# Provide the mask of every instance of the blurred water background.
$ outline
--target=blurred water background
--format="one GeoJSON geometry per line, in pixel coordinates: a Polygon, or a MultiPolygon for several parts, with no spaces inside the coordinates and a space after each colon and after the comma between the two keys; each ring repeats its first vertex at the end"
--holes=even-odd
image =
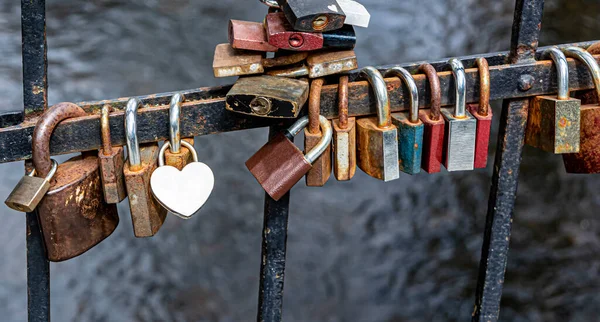
{"type": "MultiPolygon", "coordinates": [[[[361,173],[350,183],[329,182],[323,190],[298,185],[292,195],[285,283],[284,320],[288,322],[311,321],[343,322],[467,321],[472,310],[492,166],[486,170],[448,174],[404,176],[386,185],[361,173]]],[[[244,166],[244,161],[266,141],[266,129],[196,138],[200,158],[214,169],[217,186],[200,216],[186,222],[171,216],[155,239],[134,239],[126,202],[120,205],[121,223],[116,232],[96,248],[71,261],[52,265],[52,317],[54,321],[252,321],[256,319],[262,219],[263,193],[244,166]]],[[[227,41],[228,18],[261,21],[267,9],[255,0],[194,1],[190,0],[87,0],[48,0],[47,9],[50,103],[112,98],[230,83],[212,78],[211,64],[214,46],[227,41]]],[[[597,321],[600,302],[599,182],[596,176],[565,175],[560,157],[525,149],[501,315],[501,321],[597,321]]],[[[371,28],[358,30],[357,52],[361,66],[405,62],[509,49],[514,1],[454,0],[363,0],[372,15],[371,28]]],[[[0,321],[26,321],[25,219],[22,214],[0,207],[0,321]]],[[[542,45],[599,39],[598,1],[580,0],[547,0],[542,36],[542,45]]],[[[20,40],[20,2],[3,0],[0,5],[0,111],[18,110],[22,107],[20,40]]],[[[21,162],[0,165],[0,200],[4,200],[23,172],[21,162]]]]}

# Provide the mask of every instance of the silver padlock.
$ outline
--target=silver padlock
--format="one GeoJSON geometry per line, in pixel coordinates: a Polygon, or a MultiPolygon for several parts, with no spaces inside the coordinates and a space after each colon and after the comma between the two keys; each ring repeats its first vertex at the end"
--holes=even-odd
{"type": "Polygon", "coordinates": [[[444,148],[444,165],[448,171],[462,171],[474,169],[476,130],[477,125],[476,120],[466,109],[466,77],[464,67],[460,60],[454,58],[449,61],[455,81],[456,99],[456,105],[454,109],[450,108],[443,108],[441,112],[446,122],[446,142],[444,148]]]}
{"type": "Polygon", "coordinates": [[[46,178],[35,177],[36,172],[35,169],[23,177],[7,198],[5,204],[12,209],[23,212],[33,212],[42,199],[48,191],[50,187],[50,181],[56,173],[58,165],[56,161],[52,159],[52,167],[46,178]]]}

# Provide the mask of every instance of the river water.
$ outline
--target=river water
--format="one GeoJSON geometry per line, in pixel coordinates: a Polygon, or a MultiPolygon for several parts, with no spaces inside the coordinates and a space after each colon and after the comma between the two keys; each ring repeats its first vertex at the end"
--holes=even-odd
{"type": "MultiPolygon", "coordinates": [[[[484,170],[462,173],[422,174],[385,184],[361,173],[350,183],[329,182],[323,190],[298,185],[292,194],[285,282],[284,321],[291,322],[307,321],[352,322],[467,321],[472,310],[492,166],[484,170]]],[[[196,138],[200,159],[212,167],[216,176],[216,189],[199,216],[185,222],[171,216],[156,238],[134,239],[126,203],[120,204],[121,224],[110,238],[88,253],[65,263],[51,264],[53,321],[253,321],[256,317],[262,222],[263,193],[244,166],[244,161],[266,141],[265,129],[196,138]]],[[[266,9],[255,0],[236,1],[148,0],[119,1],[109,0],[51,0],[47,4],[48,26],[50,103],[114,98],[229,83],[212,77],[211,65],[214,46],[227,41],[228,18],[261,21],[266,9]]],[[[525,148],[501,317],[502,321],[594,321],[598,319],[600,257],[598,176],[565,175],[560,157],[525,148]]],[[[474,0],[364,0],[372,15],[371,28],[358,30],[357,52],[361,66],[438,58],[508,49],[514,2],[474,0]]],[[[25,216],[2,207],[0,211],[0,315],[3,321],[26,321],[25,216]]],[[[21,108],[20,10],[18,0],[0,2],[0,112],[21,108]]],[[[599,39],[598,3],[584,0],[548,1],[542,40],[544,44],[599,39]]],[[[4,200],[21,175],[21,163],[0,165],[0,199],[4,200]]]]}

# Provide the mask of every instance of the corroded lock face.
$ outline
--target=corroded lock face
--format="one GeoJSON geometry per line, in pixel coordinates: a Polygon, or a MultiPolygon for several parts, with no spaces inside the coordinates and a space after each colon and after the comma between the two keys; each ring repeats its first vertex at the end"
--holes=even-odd
{"type": "MultiPolygon", "coordinates": [[[[324,82],[323,79],[316,79],[312,81],[310,92],[308,117],[309,115],[309,124],[304,130],[304,135],[305,139],[304,143],[306,151],[309,151],[319,144],[323,138],[324,134],[320,127],[320,102],[321,90],[324,82]]],[[[313,187],[322,187],[329,180],[331,173],[331,146],[329,143],[324,152],[312,163],[312,167],[306,175],[306,185],[313,187]]]]}
{"type": "Polygon", "coordinates": [[[285,14],[287,19],[295,30],[310,32],[324,32],[338,29],[343,27],[345,19],[345,15],[336,0],[298,0],[294,1],[282,0],[277,0],[278,4],[285,14]]]}
{"type": "Polygon", "coordinates": [[[110,204],[115,204],[121,202],[127,196],[126,191],[123,173],[124,159],[124,151],[122,147],[113,147],[111,143],[110,126],[109,120],[110,106],[106,105],[102,108],[101,123],[101,127],[102,147],[98,154],[100,170],[105,201],[110,204]]]}
{"type": "Polygon", "coordinates": [[[441,171],[441,167],[443,155],[445,132],[445,122],[441,114],[441,91],[439,78],[435,69],[431,64],[424,64],[419,67],[419,71],[425,73],[430,85],[430,94],[431,96],[430,109],[419,110],[419,119],[424,123],[422,165],[422,169],[428,173],[437,173],[441,171]]]}
{"type": "Polygon", "coordinates": [[[317,78],[335,74],[337,74],[354,70],[358,68],[358,64],[354,50],[343,50],[341,51],[333,51],[321,52],[309,55],[307,59],[307,63],[309,72],[309,78],[317,78]]]}
{"type": "Polygon", "coordinates": [[[264,68],[262,64],[263,57],[263,53],[248,51],[234,49],[230,44],[218,44],[215,50],[213,65],[214,76],[218,78],[223,77],[238,76],[245,75],[260,74],[264,72],[264,68]]]}
{"type": "Polygon", "coordinates": [[[338,103],[339,119],[332,120],[333,136],[333,160],[334,174],[337,180],[342,181],[346,181],[352,179],[356,171],[356,121],[354,117],[348,117],[348,76],[342,76],[339,81],[338,90],[338,103]]]}
{"type": "Polygon", "coordinates": [[[309,84],[304,80],[300,80],[264,75],[262,76],[241,78],[236,82],[227,95],[226,100],[226,109],[232,111],[249,115],[274,118],[296,118],[302,107],[306,102],[309,94],[309,84]]]}
{"type": "Polygon", "coordinates": [[[271,45],[268,40],[264,25],[261,23],[236,20],[230,20],[229,27],[229,41],[233,49],[237,49],[250,50],[264,52],[274,52],[278,51],[278,47],[271,45]]]}

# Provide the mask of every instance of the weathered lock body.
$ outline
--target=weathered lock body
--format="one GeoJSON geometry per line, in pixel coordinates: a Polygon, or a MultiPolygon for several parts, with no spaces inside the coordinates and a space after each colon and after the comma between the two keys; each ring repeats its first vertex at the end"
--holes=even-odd
{"type": "Polygon", "coordinates": [[[309,75],[309,70],[307,65],[303,64],[299,64],[294,66],[280,69],[275,69],[265,72],[265,75],[281,77],[296,78],[305,77],[309,75]]]}
{"type": "Polygon", "coordinates": [[[348,76],[341,76],[339,80],[338,91],[338,106],[339,118],[332,120],[333,136],[333,161],[334,175],[338,181],[344,181],[351,180],[355,174],[356,170],[356,121],[354,117],[348,117],[348,76]]]}
{"type": "Polygon", "coordinates": [[[285,0],[277,0],[281,9],[292,26],[294,30],[310,32],[322,32],[334,30],[344,27],[345,15],[336,0],[295,0],[291,1],[285,0]]]}
{"type": "Polygon", "coordinates": [[[391,115],[393,124],[398,128],[398,142],[399,164],[399,170],[412,175],[420,173],[421,167],[423,144],[424,124],[419,118],[419,108],[418,91],[417,86],[411,74],[406,70],[400,67],[393,67],[386,71],[385,77],[398,76],[409,89],[409,99],[411,103],[409,112],[393,113],[391,115]]]}
{"type": "Polygon", "coordinates": [[[337,0],[338,4],[346,16],[345,21],[345,25],[351,25],[366,28],[369,26],[370,19],[370,15],[367,9],[363,5],[356,1],[350,0],[337,0]]]}
{"type": "Polygon", "coordinates": [[[441,112],[446,122],[445,144],[443,156],[445,168],[449,171],[462,171],[474,169],[475,151],[475,145],[477,126],[476,120],[473,117],[466,109],[466,78],[463,64],[457,59],[450,59],[449,61],[455,81],[456,99],[456,104],[455,108],[442,108],[441,112]]]}
{"type": "Polygon", "coordinates": [[[534,147],[557,154],[571,153],[575,153],[579,152],[580,146],[580,112],[581,100],[569,97],[568,76],[568,65],[565,55],[555,47],[547,50],[545,54],[549,54],[557,67],[558,81],[558,97],[546,96],[538,96],[532,99],[530,103],[527,124],[525,143],[534,147]]]}
{"type": "Polygon", "coordinates": [[[309,78],[318,78],[350,71],[354,70],[358,68],[358,64],[354,50],[343,50],[341,51],[335,51],[319,52],[309,55],[306,60],[309,71],[309,78]]]}
{"type": "Polygon", "coordinates": [[[585,105],[581,105],[581,134],[580,151],[577,153],[563,154],[563,159],[566,171],[569,173],[591,174],[600,173],[600,97],[600,68],[592,54],[596,54],[600,53],[600,47],[596,46],[589,47],[587,52],[577,47],[570,47],[563,50],[566,56],[575,58],[584,63],[590,71],[595,87],[595,91],[589,93],[583,98],[585,105]]]}
{"type": "MultiPolygon", "coordinates": [[[[109,236],[117,227],[119,220],[116,205],[106,203],[104,199],[98,159],[92,152],[86,152],[58,166],[56,173],[50,183],[50,188],[37,207],[39,222],[45,240],[47,258],[51,261],[63,261],[82,254],[109,236]]],[[[37,173],[42,176],[47,175],[52,168],[52,162],[50,158],[50,138],[55,127],[64,119],[87,115],[79,106],[71,103],[59,103],[48,110],[40,117],[33,134],[33,162],[37,173]]]]}
{"type": "Polygon", "coordinates": [[[10,208],[22,212],[33,212],[50,187],[50,182],[57,170],[57,165],[56,161],[52,160],[53,165],[49,173],[43,178],[35,176],[36,172],[35,169],[26,175],[19,181],[17,185],[9,195],[5,201],[5,204],[10,208]]]}
{"type": "Polygon", "coordinates": [[[262,187],[274,200],[278,200],[286,194],[312,167],[312,162],[320,156],[331,142],[332,132],[329,122],[325,117],[321,116],[320,121],[321,129],[324,134],[320,144],[304,155],[291,141],[293,137],[306,127],[309,121],[307,116],[301,118],[288,129],[285,134],[280,133],[275,136],[246,162],[246,166],[262,187]]]}
{"type": "Polygon", "coordinates": [[[247,51],[234,49],[230,44],[220,44],[216,46],[213,62],[213,68],[214,76],[218,78],[225,77],[260,74],[264,72],[264,68],[262,64],[263,57],[263,53],[259,52],[247,51]]]}
{"type": "MultiPolygon", "coordinates": [[[[304,141],[305,151],[309,151],[315,148],[323,139],[324,134],[321,130],[320,121],[320,100],[322,87],[324,83],[324,79],[316,79],[312,81],[310,91],[308,112],[309,124],[304,130],[304,141]]],[[[331,173],[331,144],[328,144],[325,150],[317,159],[312,162],[312,166],[306,175],[306,185],[312,187],[322,187],[329,180],[331,173]]]]}
{"type": "Polygon", "coordinates": [[[109,116],[111,108],[108,104],[102,107],[101,124],[102,147],[98,153],[98,157],[105,201],[110,204],[115,204],[124,200],[127,195],[125,185],[123,172],[124,160],[124,151],[122,147],[113,147],[111,143],[110,125],[109,116]]]}
{"type": "Polygon", "coordinates": [[[429,82],[430,96],[431,98],[430,109],[419,110],[419,119],[424,123],[423,134],[423,138],[422,169],[428,173],[437,173],[441,171],[441,167],[443,160],[443,156],[445,132],[445,123],[444,119],[441,115],[441,93],[440,80],[434,67],[429,64],[424,64],[419,67],[419,71],[425,73],[429,82]]]}
{"type": "Polygon", "coordinates": [[[390,104],[387,91],[387,87],[383,77],[378,70],[372,67],[365,67],[361,71],[371,85],[376,99],[377,117],[360,118],[356,121],[357,133],[357,156],[359,168],[372,177],[385,181],[391,181],[399,178],[398,147],[398,143],[397,128],[392,124],[391,115],[390,104]]]}
{"type": "Polygon", "coordinates": [[[479,104],[469,104],[467,108],[476,120],[477,124],[474,167],[475,169],[486,168],[487,166],[489,145],[492,122],[493,117],[492,110],[489,103],[490,97],[490,81],[489,66],[487,60],[480,56],[476,61],[478,67],[480,80],[480,93],[479,104]]]}
{"type": "Polygon", "coordinates": [[[297,117],[301,109],[308,99],[309,89],[309,85],[307,81],[265,75],[260,76],[240,78],[234,85],[228,93],[226,97],[226,109],[235,112],[249,115],[273,118],[293,118],[297,117]]]}
{"type": "MultiPolygon", "coordinates": [[[[165,151],[164,156],[165,164],[176,168],[181,171],[185,166],[194,161],[192,151],[184,146],[181,146],[180,121],[181,108],[182,104],[185,99],[184,95],[177,93],[173,95],[170,104],[170,108],[169,112],[170,124],[169,128],[170,132],[170,148],[165,151]]],[[[185,138],[184,140],[193,146],[194,142],[194,138],[185,138]]]]}
{"type": "Polygon", "coordinates": [[[229,23],[228,36],[231,47],[236,49],[250,50],[264,52],[274,52],[278,51],[278,48],[270,44],[268,40],[264,25],[258,22],[252,22],[236,20],[231,19],[229,23]]]}
{"type": "Polygon", "coordinates": [[[162,207],[155,199],[150,190],[150,176],[157,166],[157,160],[159,153],[159,147],[157,143],[151,143],[140,145],[137,138],[137,109],[142,103],[136,98],[132,98],[128,102],[125,113],[125,124],[128,154],[128,161],[124,166],[124,173],[134,231],[135,237],[150,237],[155,235],[165,221],[167,210],[162,207]]]}

